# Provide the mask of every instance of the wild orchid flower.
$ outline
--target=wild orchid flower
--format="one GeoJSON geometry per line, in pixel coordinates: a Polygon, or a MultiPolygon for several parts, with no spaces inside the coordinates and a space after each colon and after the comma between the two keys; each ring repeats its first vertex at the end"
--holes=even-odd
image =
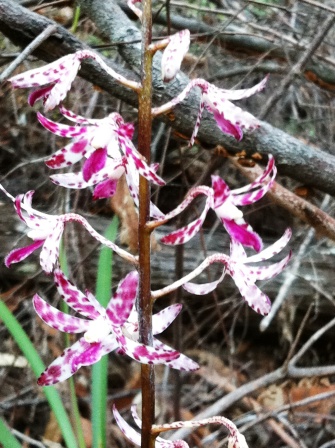
{"type": "MultiPolygon", "coordinates": [[[[117,113],[112,113],[104,119],[86,119],[62,107],[59,111],[67,118],[78,125],[73,126],[57,123],[48,119],[41,114],[37,114],[40,123],[51,132],[62,137],[73,138],[72,142],[54,153],[46,162],[47,166],[53,169],[68,167],[85,157],[86,159],[81,172],[52,175],[51,178],[54,183],[69,188],[80,189],[95,185],[94,198],[101,198],[108,197],[114,194],[118,179],[125,173],[130,193],[138,206],[139,174],[155,184],[164,185],[165,183],[156,173],[157,165],[149,166],[136,149],[131,140],[133,133],[133,124],[125,123],[122,117],[117,113]]],[[[153,203],[151,203],[151,216],[155,218],[162,218],[163,215],[153,203]]]]}
{"type": "Polygon", "coordinates": [[[277,172],[273,156],[269,155],[268,163],[263,173],[251,183],[243,187],[237,189],[231,190],[223,179],[218,176],[212,176],[212,188],[200,186],[193,189],[189,192],[183,202],[174,210],[165,216],[168,220],[178,214],[187,207],[194,197],[200,194],[205,194],[207,198],[205,207],[198,219],[183,227],[165,236],[160,240],[165,244],[172,245],[183,244],[190,240],[200,229],[204,221],[209,208],[212,208],[228,232],[231,238],[243,244],[244,246],[251,247],[257,251],[262,250],[262,241],[258,234],[254,232],[250,225],[245,222],[242,211],[236,207],[239,206],[250,205],[261,199],[269,190],[272,186],[277,172]]]}
{"type": "MultiPolygon", "coordinates": [[[[35,294],[33,301],[36,312],[42,320],[54,329],[72,334],[79,333],[85,333],[82,337],[70,347],[65,349],[62,355],[54,360],[38,379],[38,384],[44,386],[53,384],[65,380],[71,376],[82,366],[90,365],[100,360],[105,355],[115,350],[126,354],[140,363],[154,364],[163,363],[174,368],[184,370],[193,370],[199,368],[196,363],[168,346],[155,339],[152,347],[139,343],[138,331],[134,322],[128,320],[131,314],[135,318],[134,306],[138,287],[138,271],[131,271],[119,284],[116,292],[105,309],[90,292],[82,293],[70,282],[61,270],[57,268],[54,273],[55,282],[59,292],[65,302],[75,311],[85,317],[82,318],[63,313],[47,303],[39,295],[35,294]]],[[[159,313],[153,316],[153,334],[157,334],[165,330],[180,312],[182,305],[176,304],[164,309],[159,313]]]]}
{"type": "Polygon", "coordinates": [[[193,79],[178,96],[169,102],[159,107],[153,108],[152,112],[154,117],[167,112],[183,101],[192,89],[196,87],[201,88],[201,101],[195,127],[189,144],[192,145],[199,129],[203,110],[205,108],[212,113],[219,128],[225,133],[232,136],[239,141],[243,138],[243,129],[248,130],[252,130],[259,127],[259,122],[254,116],[231,103],[233,101],[249,97],[262,90],[266,86],[267,76],[262,81],[253,87],[248,89],[230,90],[221,89],[213,85],[202,79],[193,79]]]}
{"type": "MultiPolygon", "coordinates": [[[[174,429],[187,428],[195,428],[211,424],[219,424],[225,426],[229,431],[228,448],[248,448],[248,446],[244,436],[239,432],[235,424],[227,418],[219,416],[214,416],[203,420],[183,421],[179,421],[168,424],[158,425],[153,425],[152,430],[153,435],[162,432],[169,431],[174,429]]],[[[128,440],[137,446],[141,446],[141,434],[128,424],[119,413],[115,405],[113,405],[113,411],[114,417],[119,427],[128,440]]],[[[185,441],[181,440],[170,441],[156,436],[155,443],[155,448],[189,448],[189,445],[185,441]]],[[[132,415],[137,426],[141,430],[142,423],[136,411],[136,406],[133,405],[131,409],[132,415]]]]}
{"type": "Polygon", "coordinates": [[[35,69],[30,70],[18,75],[11,77],[9,80],[14,88],[23,88],[40,87],[30,94],[28,101],[31,106],[38,100],[42,99],[44,102],[44,108],[46,111],[54,109],[63,100],[70,89],[73,82],[79,70],[82,60],[87,59],[93,59],[112,77],[122,84],[134,90],[139,90],[139,83],[128,80],[117,73],[105,63],[99,55],[90,50],[80,50],[75,53],[67,55],[51,63],[35,69]],[[49,83],[48,87],[39,88],[49,83]]]}
{"type": "Polygon", "coordinates": [[[32,206],[32,200],[34,191],[30,191],[25,194],[19,195],[15,198],[7,192],[0,183],[0,189],[13,201],[15,209],[19,217],[27,226],[30,229],[26,235],[35,241],[30,245],[17,249],[12,250],[5,258],[5,263],[7,267],[14,263],[18,263],[26,258],[36,250],[42,248],[40,256],[40,263],[43,270],[47,273],[51,273],[58,259],[60,242],[66,222],[77,222],[84,226],[91,236],[104,245],[110,248],[132,264],[136,265],[137,261],[132,255],[98,233],[92,227],[82,216],[72,213],[56,215],[51,215],[37,211],[32,206]]]}
{"type": "Polygon", "coordinates": [[[46,272],[50,273],[57,260],[59,253],[59,247],[62,234],[64,230],[64,220],[59,216],[49,215],[35,211],[31,205],[34,192],[30,191],[25,194],[21,194],[14,198],[1,186],[0,187],[10,199],[14,202],[14,206],[19,217],[30,229],[27,234],[34,242],[28,246],[13,250],[5,257],[5,264],[8,268],[11,264],[20,262],[26,258],[36,250],[42,247],[40,258],[40,262],[42,267],[46,272]]]}
{"type": "Polygon", "coordinates": [[[291,230],[287,229],[283,236],[273,244],[268,247],[259,253],[248,258],[242,244],[233,239],[231,241],[230,257],[224,254],[215,254],[207,258],[198,268],[200,273],[207,267],[212,264],[218,262],[224,264],[224,269],[219,279],[215,281],[203,284],[198,284],[186,282],[182,286],[189,292],[198,295],[203,295],[212,292],[223,279],[226,274],[230,275],[239,290],[242,297],[250,307],[260,314],[267,315],[271,308],[271,303],[268,297],[254,284],[258,280],[267,280],[272,278],[281,273],[288,263],[291,257],[291,252],[280,261],[270,265],[256,266],[250,266],[250,263],[254,263],[261,262],[270,258],[279,253],[287,244],[291,237],[291,230]]]}
{"type": "Polygon", "coordinates": [[[165,49],[163,53],[161,62],[162,72],[162,78],[164,82],[168,82],[175,78],[176,75],[180,69],[183,60],[185,56],[188,51],[190,44],[190,33],[188,29],[185,29],[167,38],[169,42],[165,49]]]}

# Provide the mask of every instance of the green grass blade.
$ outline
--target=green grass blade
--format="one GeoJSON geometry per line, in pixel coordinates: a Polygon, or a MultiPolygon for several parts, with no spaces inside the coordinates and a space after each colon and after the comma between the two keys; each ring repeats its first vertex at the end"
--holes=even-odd
{"type": "MultiPolygon", "coordinates": [[[[0,300],[0,316],[6,327],[11,334],[29,363],[37,378],[44,371],[45,367],[40,357],[32,343],[23,329],[17,320],[10,311],[3,301],[0,300]]],[[[77,441],[67,414],[57,390],[52,386],[43,387],[43,391],[55,416],[61,430],[65,443],[68,448],[78,448],[77,441]]]]}
{"type": "MultiPolygon", "coordinates": [[[[75,381],[73,376],[68,379],[68,383],[70,398],[70,413],[73,423],[79,447],[80,448],[86,448],[86,444],[81,419],[75,387],[75,381]]],[[[62,239],[60,244],[59,261],[60,267],[63,272],[66,276],[69,276],[69,269],[68,262],[64,245],[64,240],[62,239]]],[[[63,301],[61,303],[61,309],[64,313],[69,314],[70,309],[68,305],[63,301]]],[[[70,336],[67,332],[64,335],[65,347],[69,347],[71,345],[70,336]]]]}
{"type": "MultiPolygon", "coordinates": [[[[106,355],[97,363],[92,366],[92,415],[93,437],[93,448],[106,448],[106,425],[107,403],[107,376],[108,358],[106,355]]],[[[104,247],[101,250],[98,262],[97,282],[96,291],[96,297],[105,308],[111,298],[112,276],[113,254],[111,249],[104,247]]],[[[114,216],[111,223],[106,230],[105,237],[112,241],[116,239],[118,227],[118,218],[114,216]]]]}
{"type": "Polygon", "coordinates": [[[0,442],[2,447],[5,448],[22,448],[22,446],[11,432],[9,428],[1,418],[0,421],[0,442]]]}

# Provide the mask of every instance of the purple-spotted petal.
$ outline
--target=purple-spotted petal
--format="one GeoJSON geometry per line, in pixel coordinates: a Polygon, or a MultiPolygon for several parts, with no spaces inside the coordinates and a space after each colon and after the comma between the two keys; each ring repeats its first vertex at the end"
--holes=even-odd
{"type": "Polygon", "coordinates": [[[265,87],[269,76],[267,75],[266,77],[257,84],[250,88],[244,89],[233,89],[229,90],[225,89],[218,89],[220,93],[220,97],[221,96],[229,100],[234,101],[242,99],[247,98],[263,90],[265,87]]]}
{"type": "Polygon", "coordinates": [[[148,165],[143,158],[136,149],[130,139],[126,137],[119,131],[119,140],[120,146],[127,159],[128,163],[131,158],[141,176],[145,177],[149,181],[161,186],[165,185],[165,181],[160,177],[156,174],[155,170],[148,166],[148,165]]]}
{"type": "Polygon", "coordinates": [[[105,148],[98,148],[88,157],[84,164],[83,169],[83,177],[86,182],[90,180],[93,175],[97,173],[103,169],[106,163],[107,159],[107,149],[105,148]]]}
{"type": "Polygon", "coordinates": [[[87,342],[84,338],[79,339],[75,344],[65,350],[62,355],[55,359],[46,370],[42,373],[37,382],[41,386],[48,386],[67,379],[73,375],[80,367],[94,364],[99,361],[101,357],[116,349],[118,345],[113,335],[110,335],[101,342],[91,343],[87,342]]]}
{"type": "Polygon", "coordinates": [[[28,97],[28,103],[31,107],[32,106],[36,103],[35,102],[43,98],[44,99],[49,93],[52,89],[53,89],[54,85],[49,85],[51,86],[44,87],[36,90],[30,93],[28,97]]]}
{"type": "Polygon", "coordinates": [[[146,364],[165,364],[179,357],[180,355],[178,351],[172,350],[167,351],[163,350],[157,350],[153,347],[144,345],[132,340],[123,335],[122,330],[118,327],[113,328],[118,343],[121,349],[130,357],[136,361],[146,364]]]}
{"type": "Polygon", "coordinates": [[[251,226],[245,222],[243,218],[236,221],[235,220],[223,219],[222,221],[224,225],[231,238],[239,242],[245,246],[253,248],[257,252],[261,251],[263,245],[262,240],[258,234],[254,232],[251,226]]]}
{"type": "Polygon", "coordinates": [[[164,82],[168,82],[175,78],[176,75],[180,69],[181,63],[189,48],[190,42],[190,33],[188,29],[185,29],[169,37],[170,41],[163,53],[161,62],[162,72],[162,78],[164,82]]]}
{"type": "Polygon", "coordinates": [[[217,208],[224,204],[226,200],[230,197],[231,197],[231,191],[229,187],[226,183],[221,177],[216,175],[212,175],[211,178],[212,182],[212,186],[214,193],[214,208],[217,208]]]}
{"type": "Polygon", "coordinates": [[[58,259],[60,242],[64,228],[64,223],[60,221],[57,221],[53,228],[50,225],[50,233],[45,240],[42,249],[40,256],[40,261],[42,269],[47,273],[51,272],[58,259]]]}
{"type": "Polygon", "coordinates": [[[83,138],[78,140],[75,140],[67,145],[63,148],[55,152],[50,158],[45,161],[46,164],[49,168],[54,169],[64,168],[72,165],[76,163],[81,160],[87,151],[88,141],[83,138]]]}
{"type": "Polygon", "coordinates": [[[93,192],[93,198],[94,200],[107,198],[111,197],[115,194],[117,186],[117,180],[107,179],[107,180],[100,182],[95,188],[93,192]]]}
{"type": "Polygon", "coordinates": [[[165,329],[169,327],[172,322],[173,322],[180,312],[182,308],[182,304],[174,304],[167,307],[152,316],[152,322],[153,334],[156,335],[162,333],[165,329]]]}
{"type": "Polygon", "coordinates": [[[72,334],[85,332],[88,328],[91,321],[89,320],[79,318],[62,312],[50,305],[36,293],[33,298],[33,304],[36,312],[43,321],[51,327],[57,330],[68,333],[72,334]]]}
{"type": "Polygon", "coordinates": [[[252,263],[266,260],[281,252],[283,249],[288,243],[292,235],[292,232],[290,228],[287,228],[282,237],[274,243],[261,251],[261,252],[252,256],[248,257],[245,263],[252,263]]]}
{"type": "Polygon", "coordinates": [[[101,119],[92,119],[84,117],[80,115],[76,114],[72,111],[66,108],[61,104],[59,107],[59,110],[62,115],[71,121],[73,121],[78,124],[99,124],[100,121],[101,123],[101,119]]]}
{"type": "Polygon", "coordinates": [[[242,297],[254,311],[265,316],[270,312],[271,307],[271,303],[267,295],[266,295],[256,286],[252,280],[248,279],[245,272],[243,268],[240,268],[234,265],[234,268],[230,270],[230,274],[239,290],[242,297]]]}
{"type": "Polygon", "coordinates": [[[192,282],[188,282],[183,285],[184,289],[190,293],[197,295],[202,295],[207,294],[215,290],[218,284],[221,283],[225,275],[225,271],[224,270],[219,279],[215,281],[202,284],[197,284],[192,282]]]}
{"type": "Polygon", "coordinates": [[[250,184],[232,191],[234,204],[237,205],[247,205],[252,204],[256,202],[262,198],[269,190],[272,186],[274,182],[276,176],[277,170],[275,165],[273,156],[269,155],[269,160],[266,168],[263,173],[250,184]]]}
{"type": "MultiPolygon", "coordinates": [[[[213,115],[216,122],[218,126],[221,130],[223,132],[234,137],[237,141],[241,141],[243,136],[243,133],[240,126],[236,124],[235,124],[225,117],[224,113],[222,112],[217,111],[213,111],[213,115]]],[[[234,108],[238,109],[242,113],[242,109],[238,108],[235,105],[234,108]]]]}
{"type": "Polygon", "coordinates": [[[117,409],[114,403],[113,406],[113,411],[114,417],[118,426],[126,437],[134,444],[140,446],[141,444],[141,434],[138,432],[127,423],[120,414],[117,409]]]}
{"type": "Polygon", "coordinates": [[[254,281],[259,280],[267,280],[272,278],[276,276],[281,273],[286,266],[290,260],[292,255],[291,251],[284,259],[276,263],[266,266],[256,267],[252,267],[248,265],[244,265],[244,270],[247,276],[254,281]]]}
{"type": "Polygon", "coordinates": [[[93,295],[85,295],[75,286],[71,283],[60,269],[56,268],[54,272],[54,276],[55,282],[59,293],[65,302],[75,311],[79,313],[88,318],[95,319],[102,315],[104,315],[105,311],[101,304],[97,301],[93,295]]]}
{"type": "MultiPolygon", "coordinates": [[[[175,359],[169,360],[165,362],[168,366],[177,370],[186,371],[193,371],[198,370],[200,366],[194,361],[181,353],[179,353],[179,356],[175,359]]],[[[158,351],[171,351],[172,353],[172,348],[158,340],[154,338],[153,342],[154,348],[158,351]]]]}
{"type": "MultiPolygon", "coordinates": [[[[126,179],[130,195],[133,199],[136,206],[139,207],[139,176],[132,158],[128,158],[127,161],[125,175],[126,173],[126,179]]],[[[150,201],[150,217],[155,218],[153,219],[161,220],[165,218],[165,215],[159,210],[157,206],[150,201]]]]}
{"type": "Polygon", "coordinates": [[[26,258],[31,254],[37,249],[43,245],[44,241],[45,240],[37,240],[35,241],[31,245],[21,248],[12,250],[7,256],[6,256],[4,261],[7,268],[9,268],[11,264],[20,262],[26,258]]]}
{"type": "Polygon", "coordinates": [[[164,216],[166,220],[170,219],[176,216],[184,210],[191,202],[194,198],[200,194],[203,194],[207,196],[205,206],[200,216],[196,220],[181,228],[167,235],[161,239],[162,243],[172,245],[185,243],[191,239],[200,229],[205,219],[209,209],[213,206],[213,190],[208,187],[203,186],[199,186],[191,190],[190,191],[180,205],[175,209],[164,216]]]}
{"type": "Polygon", "coordinates": [[[117,290],[107,306],[106,313],[110,321],[114,325],[122,326],[128,318],[136,300],[138,284],[138,271],[131,271],[119,284],[117,290]]]}
{"type": "Polygon", "coordinates": [[[41,113],[37,112],[37,117],[39,121],[42,125],[44,127],[51,132],[59,136],[71,138],[78,137],[82,136],[87,133],[89,129],[85,126],[71,126],[63,124],[57,123],[43,116],[41,113]]]}
{"type": "Polygon", "coordinates": [[[39,86],[52,83],[56,83],[49,92],[45,104],[45,109],[48,110],[52,109],[63,100],[71,86],[80,66],[80,61],[76,54],[71,54],[63,57],[54,62],[36,69],[30,70],[22,74],[17,75],[9,79],[9,80],[14,88],[23,88],[39,86]]]}

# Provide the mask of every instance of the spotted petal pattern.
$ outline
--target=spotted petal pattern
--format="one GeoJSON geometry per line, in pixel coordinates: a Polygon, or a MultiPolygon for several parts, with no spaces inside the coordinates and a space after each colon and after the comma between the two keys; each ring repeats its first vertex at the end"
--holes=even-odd
{"type": "Polygon", "coordinates": [[[66,222],[79,222],[90,234],[94,238],[102,244],[114,251],[134,265],[138,264],[136,258],[130,254],[119,246],[98,233],[83,217],[77,214],[73,213],[58,215],[50,215],[33,209],[31,203],[34,192],[31,191],[23,195],[19,195],[15,198],[7,192],[0,183],[0,190],[4,192],[9,199],[14,203],[15,209],[19,217],[27,226],[29,230],[26,235],[33,240],[33,244],[27,246],[22,248],[12,250],[5,259],[5,263],[7,267],[14,263],[22,261],[36,250],[41,247],[40,262],[41,266],[45,272],[50,273],[53,269],[57,262],[59,254],[59,247],[61,238],[66,222]]]}
{"type": "MultiPolygon", "coordinates": [[[[138,316],[134,306],[138,285],[138,275],[137,271],[130,272],[119,284],[116,292],[105,309],[89,291],[84,294],[73,285],[58,267],[54,273],[55,282],[59,292],[66,303],[75,311],[85,317],[77,317],[62,312],[47,303],[37,293],[33,299],[34,308],[41,319],[53,328],[68,333],[85,333],[82,337],[53,362],[40,377],[38,381],[39,385],[49,385],[66,379],[73,374],[82,366],[90,365],[96,362],[103,356],[114,350],[124,353],[139,362],[152,364],[163,363],[173,368],[181,370],[194,370],[199,367],[195,362],[154,338],[153,347],[139,343],[138,324],[138,316]]],[[[160,333],[168,327],[181,310],[181,305],[177,304],[169,307],[153,316],[153,330],[154,334],[160,333]]]]}
{"type": "MultiPolygon", "coordinates": [[[[42,267],[47,273],[51,272],[57,260],[59,253],[59,247],[60,241],[64,228],[64,224],[59,216],[54,216],[35,211],[31,205],[34,192],[30,191],[23,195],[19,195],[13,200],[16,211],[20,219],[26,224],[29,229],[27,235],[34,240],[34,243],[26,247],[12,250],[5,258],[5,264],[8,268],[12,264],[22,261],[36,250],[41,247],[40,262],[42,267]]],[[[1,186],[2,191],[6,190],[1,186]]],[[[6,191],[7,196],[9,196],[6,191]]]]}
{"type": "Polygon", "coordinates": [[[121,83],[135,90],[139,88],[139,83],[127,79],[115,72],[112,68],[108,66],[98,54],[90,50],[80,50],[75,53],[67,55],[51,63],[39,68],[33,69],[18,75],[11,77],[9,80],[14,88],[21,88],[40,87],[35,91],[31,93],[29,100],[29,104],[33,105],[38,99],[43,99],[44,103],[44,107],[46,111],[53,109],[63,100],[70,89],[80,67],[81,61],[88,58],[96,61],[108,74],[121,83]],[[41,88],[44,84],[50,84],[49,86],[41,88]]]}
{"type": "Polygon", "coordinates": [[[204,108],[213,114],[219,128],[225,133],[232,136],[237,140],[241,140],[243,136],[243,130],[253,130],[260,125],[257,119],[249,113],[234,105],[231,101],[247,98],[256,93],[264,89],[268,77],[265,77],[262,81],[251,88],[246,89],[230,90],[221,89],[200,78],[192,80],[180,94],[168,103],[153,109],[153,117],[165,113],[173,108],[178,104],[184,100],[193,88],[197,87],[201,89],[201,97],[199,109],[195,127],[190,140],[190,145],[193,144],[198,132],[200,125],[202,113],[204,108]]]}
{"type": "MultiPolygon", "coordinates": [[[[66,109],[62,106],[61,113],[76,124],[71,126],[54,122],[38,112],[38,118],[41,124],[51,132],[59,136],[73,138],[72,142],[52,155],[45,163],[52,169],[68,167],[85,157],[86,159],[81,172],[68,173],[52,175],[51,178],[54,183],[68,188],[81,189],[95,185],[94,198],[101,198],[108,197],[114,194],[116,188],[117,180],[125,173],[130,192],[137,206],[139,199],[139,175],[158,185],[166,184],[161,177],[156,174],[157,165],[149,166],[134,146],[131,140],[134,128],[132,124],[124,122],[120,114],[114,113],[103,119],[97,120],[88,120],[66,109]]],[[[162,218],[163,215],[155,205],[151,203],[151,216],[155,218],[162,218]]]]}
{"type": "Polygon", "coordinates": [[[291,236],[291,230],[287,229],[283,236],[276,242],[255,256],[247,257],[243,247],[240,243],[235,240],[231,240],[231,250],[230,257],[224,254],[216,254],[207,258],[208,262],[204,264],[204,268],[215,262],[221,262],[224,266],[224,270],[218,281],[202,284],[196,284],[189,281],[183,285],[186,290],[191,293],[201,295],[206,294],[214,290],[226,274],[231,276],[240,292],[242,297],[252,309],[263,315],[267,315],[271,308],[271,303],[269,299],[254,283],[258,280],[264,280],[272,278],[281,273],[288,263],[291,257],[291,252],[279,262],[268,265],[253,267],[248,264],[261,261],[268,259],[277,254],[286,246],[291,236]]]}
{"type": "Polygon", "coordinates": [[[190,43],[190,33],[188,29],[185,29],[169,37],[169,43],[165,49],[163,53],[161,62],[162,72],[162,78],[164,82],[168,82],[175,78],[176,74],[180,69],[181,64],[185,56],[188,51],[190,43]]]}
{"type": "Polygon", "coordinates": [[[165,244],[171,245],[182,244],[190,240],[200,229],[208,212],[209,208],[213,209],[232,239],[237,241],[245,246],[250,247],[257,251],[262,250],[262,241],[260,237],[244,219],[242,211],[237,208],[237,206],[249,205],[261,199],[273,185],[276,174],[276,169],[273,156],[269,155],[268,163],[263,173],[252,183],[243,187],[233,190],[231,190],[224,180],[218,176],[212,176],[212,188],[200,186],[193,189],[189,192],[184,200],[176,209],[165,215],[165,219],[170,219],[183,211],[197,195],[202,194],[207,196],[206,204],[201,214],[197,220],[163,237],[161,241],[165,244]]]}
{"type": "MultiPolygon", "coordinates": [[[[186,428],[196,428],[211,424],[219,424],[225,426],[229,433],[228,448],[248,448],[248,446],[245,438],[238,430],[235,424],[227,418],[219,416],[215,416],[203,420],[181,421],[160,425],[153,425],[152,430],[155,434],[175,429],[186,428]]],[[[129,440],[137,446],[141,446],[141,434],[129,425],[120,414],[115,405],[113,405],[113,411],[114,417],[119,427],[126,437],[129,440]]],[[[155,448],[189,448],[189,446],[184,440],[178,440],[172,441],[157,437],[155,443],[155,448]]],[[[140,430],[142,426],[142,423],[136,411],[136,407],[134,404],[131,409],[132,415],[135,422],[140,430]]]]}

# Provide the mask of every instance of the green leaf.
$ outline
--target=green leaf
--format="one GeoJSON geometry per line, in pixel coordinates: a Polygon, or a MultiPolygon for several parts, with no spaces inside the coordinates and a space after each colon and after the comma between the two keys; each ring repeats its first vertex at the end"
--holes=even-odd
{"type": "MultiPolygon", "coordinates": [[[[93,448],[106,448],[107,444],[106,437],[107,394],[108,357],[106,355],[97,363],[92,366],[92,416],[93,438],[93,448]]],[[[106,307],[111,297],[113,256],[113,251],[106,247],[102,247],[100,254],[98,264],[96,292],[96,297],[103,306],[106,307]]],[[[105,233],[105,237],[111,241],[115,241],[117,235],[118,225],[118,218],[114,216],[111,223],[108,227],[105,233]]]]}

